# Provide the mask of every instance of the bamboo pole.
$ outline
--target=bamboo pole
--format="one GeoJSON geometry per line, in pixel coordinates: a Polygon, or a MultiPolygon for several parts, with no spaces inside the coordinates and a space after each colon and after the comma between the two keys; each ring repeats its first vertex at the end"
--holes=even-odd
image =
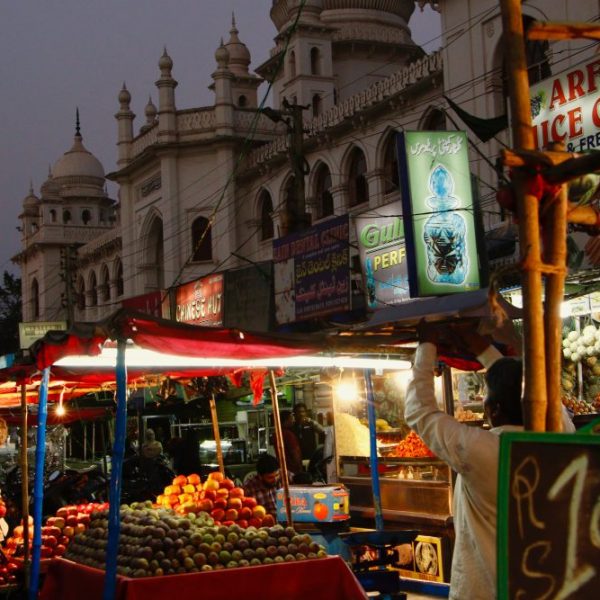
{"type": "Polygon", "coordinates": [[[215,398],[213,393],[211,396],[209,402],[212,423],[214,436],[216,445],[216,450],[217,460],[220,472],[225,476],[225,471],[221,440],[215,398]]]}
{"type": "MultiPolygon", "coordinates": [[[[525,430],[545,431],[547,400],[543,309],[542,304],[542,285],[539,225],[539,210],[537,198],[528,192],[529,177],[525,172],[515,171],[514,177],[518,208],[520,249],[522,262],[524,345],[524,368],[525,386],[523,406],[525,430]]],[[[535,148],[531,118],[527,70],[520,0],[500,0],[503,25],[510,103],[512,118],[513,142],[517,149],[531,150],[535,148]]]]}
{"type": "Polygon", "coordinates": [[[547,274],[545,288],[545,310],[544,314],[545,324],[546,378],[548,398],[548,403],[546,419],[546,430],[551,431],[562,431],[561,375],[562,349],[562,323],[560,310],[564,297],[564,287],[566,272],[567,247],[566,242],[568,191],[567,185],[563,184],[556,198],[548,201],[548,205],[542,221],[546,238],[546,244],[544,262],[553,266],[557,270],[547,274]]]}
{"type": "Polygon", "coordinates": [[[273,417],[275,429],[276,447],[277,455],[279,460],[281,476],[284,494],[284,503],[286,514],[287,524],[293,526],[289,487],[289,483],[287,466],[283,442],[283,437],[277,395],[277,389],[274,372],[269,370],[271,398],[272,396],[273,417]]]}
{"type": "Polygon", "coordinates": [[[529,40],[550,40],[583,39],[600,39],[600,28],[594,23],[556,22],[541,22],[535,21],[528,29],[527,36],[529,40]]]}
{"type": "Polygon", "coordinates": [[[24,547],[24,573],[25,589],[28,590],[30,574],[30,567],[29,522],[29,518],[28,461],[27,451],[28,447],[27,435],[28,431],[28,413],[26,387],[24,380],[21,384],[21,472],[22,479],[21,494],[24,547]]]}

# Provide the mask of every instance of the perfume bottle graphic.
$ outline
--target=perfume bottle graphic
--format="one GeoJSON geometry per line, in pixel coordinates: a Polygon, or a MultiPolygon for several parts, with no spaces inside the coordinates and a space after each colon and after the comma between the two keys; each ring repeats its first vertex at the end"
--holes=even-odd
{"type": "Polygon", "coordinates": [[[434,283],[442,283],[458,285],[464,282],[468,269],[468,260],[466,242],[466,224],[462,215],[453,211],[459,203],[459,199],[453,195],[454,189],[454,181],[451,173],[442,165],[438,164],[430,173],[429,186],[432,196],[426,200],[433,213],[425,222],[423,235],[427,257],[427,278],[434,283]]]}

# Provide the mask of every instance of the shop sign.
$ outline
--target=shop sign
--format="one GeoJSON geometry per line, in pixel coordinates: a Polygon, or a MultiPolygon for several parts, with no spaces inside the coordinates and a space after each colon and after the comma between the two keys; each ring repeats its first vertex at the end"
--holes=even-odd
{"type": "Polygon", "coordinates": [[[145,294],[125,299],[121,302],[123,307],[157,317],[170,318],[169,294],[162,290],[156,290],[145,294]]]}
{"type": "Polygon", "coordinates": [[[410,292],[411,297],[432,296],[471,291],[481,288],[480,264],[478,252],[475,211],[468,157],[467,138],[465,132],[423,131],[406,131],[398,134],[398,161],[403,200],[403,218],[405,230],[410,292]]]}
{"type": "Polygon", "coordinates": [[[23,322],[19,323],[19,331],[20,349],[28,349],[34,342],[44,337],[47,332],[56,330],[63,331],[67,330],[67,321],[40,322],[23,322]]]}
{"type": "Polygon", "coordinates": [[[196,325],[209,326],[221,326],[223,321],[223,274],[213,274],[178,287],[175,293],[175,321],[196,325]]]}
{"type": "Polygon", "coordinates": [[[276,320],[280,324],[320,317],[328,314],[350,310],[351,306],[350,289],[349,236],[349,220],[347,214],[318,224],[305,231],[274,240],[273,247],[276,320]]]}
{"type": "Polygon", "coordinates": [[[555,141],[564,143],[568,152],[582,152],[600,149],[600,59],[596,58],[534,85],[530,89],[532,121],[538,148],[542,149],[555,141]]]}
{"type": "Polygon", "coordinates": [[[505,600],[520,598],[596,598],[600,578],[600,437],[589,432],[573,434],[520,432],[505,432],[500,437],[498,492],[498,599],[505,600]]]}
{"type": "Polygon", "coordinates": [[[273,320],[273,262],[263,262],[255,265],[225,272],[224,277],[224,314],[223,323],[225,327],[248,329],[252,331],[270,331],[273,320]]]}
{"type": "Polygon", "coordinates": [[[354,219],[366,294],[367,307],[373,310],[400,303],[409,299],[408,271],[404,235],[404,225],[402,219],[402,206],[400,201],[360,213],[354,219]]]}

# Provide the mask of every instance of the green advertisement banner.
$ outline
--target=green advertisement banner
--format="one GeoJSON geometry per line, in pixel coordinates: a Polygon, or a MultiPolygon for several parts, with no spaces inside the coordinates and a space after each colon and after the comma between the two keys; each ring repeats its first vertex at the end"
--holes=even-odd
{"type": "Polygon", "coordinates": [[[403,192],[403,211],[409,272],[409,281],[411,297],[442,295],[476,290],[481,287],[480,268],[477,245],[476,222],[467,147],[467,138],[465,132],[429,131],[408,131],[398,135],[398,160],[403,192]]]}

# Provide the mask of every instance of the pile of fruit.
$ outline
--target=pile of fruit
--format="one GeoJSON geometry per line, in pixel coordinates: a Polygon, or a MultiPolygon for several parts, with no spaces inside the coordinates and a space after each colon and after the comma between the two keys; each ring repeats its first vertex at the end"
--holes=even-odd
{"type": "MultiPolygon", "coordinates": [[[[132,577],[146,577],[243,567],[326,557],[325,549],[314,542],[309,535],[300,535],[291,527],[274,526],[258,528],[251,526],[245,529],[236,524],[218,526],[207,514],[202,512],[197,515],[191,512],[184,516],[177,515],[170,510],[135,504],[131,506],[123,505],[120,510],[121,524],[117,562],[117,572],[121,575],[132,577]]],[[[89,530],[75,536],[67,550],[66,557],[81,564],[101,569],[105,569],[106,551],[108,540],[108,509],[93,512],[89,530]]]]}
{"type": "Polygon", "coordinates": [[[411,431],[405,438],[398,443],[396,447],[391,450],[387,455],[389,456],[401,458],[434,458],[435,456],[422,440],[415,432],[411,431]]]}
{"type": "Polygon", "coordinates": [[[569,331],[562,341],[563,349],[563,354],[564,358],[576,363],[588,357],[592,357],[600,354],[600,330],[590,324],[585,327],[581,332],[575,331],[569,331]]]}
{"type": "Polygon", "coordinates": [[[600,401],[596,407],[596,405],[585,400],[578,400],[575,396],[571,395],[562,395],[562,402],[575,416],[580,415],[593,414],[600,410],[600,401]]]}
{"type": "Polygon", "coordinates": [[[0,557],[3,560],[0,560],[0,589],[6,586],[13,586],[19,584],[19,574],[20,566],[12,560],[0,557]]]}
{"type": "MultiPolygon", "coordinates": [[[[47,518],[46,524],[42,526],[42,538],[41,555],[42,559],[57,556],[62,556],[71,540],[76,534],[83,533],[89,525],[92,512],[107,508],[108,504],[89,503],[75,506],[68,506],[58,509],[56,516],[47,518]]],[[[7,539],[5,546],[5,554],[10,558],[18,559],[24,555],[24,525],[15,526],[11,537],[7,539]]],[[[34,530],[33,519],[30,515],[28,530],[30,552],[32,547],[34,530]]]]}
{"type": "Polygon", "coordinates": [[[245,497],[243,488],[235,486],[233,481],[223,476],[221,472],[217,471],[209,474],[206,481],[202,483],[199,475],[193,474],[188,476],[180,475],[175,478],[171,485],[165,487],[164,493],[157,498],[157,506],[170,509],[181,515],[202,512],[208,513],[217,524],[231,525],[237,523],[241,528],[271,526],[275,524],[273,516],[268,514],[265,508],[257,503],[256,499],[249,497],[245,497]]]}

